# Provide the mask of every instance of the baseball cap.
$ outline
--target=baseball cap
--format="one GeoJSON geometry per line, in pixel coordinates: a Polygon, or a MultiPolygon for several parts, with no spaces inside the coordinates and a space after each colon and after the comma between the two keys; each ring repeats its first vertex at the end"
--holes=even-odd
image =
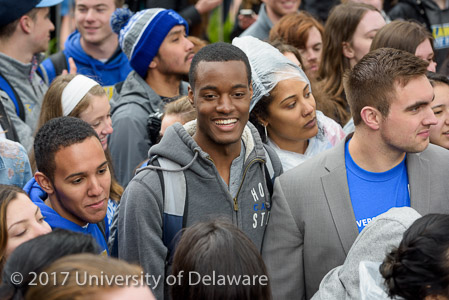
{"type": "Polygon", "coordinates": [[[49,7],[54,6],[62,2],[64,0],[43,0],[39,2],[35,7],[39,8],[44,7],[49,7]]]}
{"type": "Polygon", "coordinates": [[[62,2],[64,0],[4,0],[0,0],[0,26],[6,25],[18,19],[36,7],[40,8],[44,7],[48,7],[56,5],[62,2]]]}

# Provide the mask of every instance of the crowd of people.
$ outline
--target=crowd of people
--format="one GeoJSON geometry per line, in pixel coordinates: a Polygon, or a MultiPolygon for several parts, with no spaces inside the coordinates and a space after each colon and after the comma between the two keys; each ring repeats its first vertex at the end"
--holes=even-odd
{"type": "Polygon", "coordinates": [[[328,9],[312,1],[257,0],[141,1],[105,0],[0,0],[0,299],[298,299],[449,299],[449,193],[446,182],[449,175],[449,33],[445,20],[449,18],[449,2],[437,0],[385,2],[370,0],[325,1],[328,9]],[[218,7],[235,18],[232,42],[209,43],[204,26],[211,12],[218,7]],[[62,50],[45,58],[54,26],[49,13],[57,5],[64,5],[64,16],[74,21],[74,31],[67,34],[62,50]]]}

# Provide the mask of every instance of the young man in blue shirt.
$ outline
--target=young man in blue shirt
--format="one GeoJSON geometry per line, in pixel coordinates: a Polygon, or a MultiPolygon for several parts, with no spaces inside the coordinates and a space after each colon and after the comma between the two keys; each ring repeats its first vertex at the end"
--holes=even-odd
{"type": "Polygon", "coordinates": [[[355,124],[355,132],[334,148],[320,154],[280,177],[274,188],[273,204],[262,251],[271,277],[274,299],[306,298],[310,299],[317,290],[324,275],[333,268],[342,264],[358,234],[370,220],[393,207],[410,206],[423,215],[430,213],[449,213],[449,195],[446,190],[449,173],[449,152],[445,149],[429,144],[429,128],[437,122],[431,107],[434,95],[432,87],[425,74],[428,63],[409,53],[397,49],[382,48],[367,54],[347,75],[344,83],[345,91],[355,124]]]}
{"type": "Polygon", "coordinates": [[[108,228],[102,223],[106,216],[111,181],[111,177],[107,160],[103,148],[97,135],[90,125],[80,119],[71,117],[61,117],[50,120],[37,132],[34,145],[35,156],[38,170],[32,180],[28,182],[24,189],[30,196],[31,200],[40,208],[47,221],[52,228],[60,228],[90,234],[94,237],[102,249],[107,253],[108,228]]]}
{"type": "Polygon", "coordinates": [[[70,70],[68,59],[72,58],[76,66],[77,73],[91,77],[98,82],[106,89],[110,99],[112,96],[113,86],[117,83],[125,80],[130,71],[132,70],[127,57],[120,49],[117,35],[113,31],[110,24],[110,18],[115,9],[123,6],[123,0],[75,0],[74,18],[77,30],[72,33],[67,39],[64,44],[64,50],[60,53],[55,54],[50,58],[46,59],[42,64],[46,71],[50,82],[57,76],[61,74],[64,68],[59,67],[62,65],[70,70]]]}

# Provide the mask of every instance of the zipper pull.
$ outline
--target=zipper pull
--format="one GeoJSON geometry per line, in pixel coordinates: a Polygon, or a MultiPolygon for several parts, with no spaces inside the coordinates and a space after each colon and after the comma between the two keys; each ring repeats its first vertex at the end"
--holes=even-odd
{"type": "Polygon", "coordinates": [[[232,200],[234,200],[234,210],[237,211],[238,211],[238,207],[237,198],[236,197],[232,200]]]}

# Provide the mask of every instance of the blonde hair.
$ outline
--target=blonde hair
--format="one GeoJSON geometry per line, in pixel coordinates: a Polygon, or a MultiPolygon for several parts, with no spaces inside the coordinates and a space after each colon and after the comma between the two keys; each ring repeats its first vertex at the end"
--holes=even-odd
{"type": "Polygon", "coordinates": [[[108,257],[85,253],[66,256],[55,261],[42,271],[41,273],[52,274],[51,280],[45,285],[37,283],[37,285],[30,286],[24,297],[25,300],[70,300],[93,299],[98,299],[102,292],[108,291],[122,287],[125,287],[125,282],[114,280],[107,282],[104,278],[110,279],[119,276],[126,278],[130,278],[127,286],[140,286],[144,285],[142,268],[136,265],[132,265],[124,261],[108,257]]]}
{"type": "MultiPolygon", "coordinates": [[[[50,86],[43,99],[41,111],[38,123],[37,129],[41,128],[46,122],[54,118],[63,116],[62,104],[61,102],[62,94],[65,88],[68,84],[76,75],[70,74],[62,75],[56,77],[50,86]]],[[[85,95],[68,116],[76,117],[79,118],[81,113],[86,110],[90,103],[92,96],[100,96],[107,95],[104,89],[99,85],[98,85],[91,88],[87,94],[85,95]]]]}
{"type": "Polygon", "coordinates": [[[167,115],[177,115],[182,119],[183,123],[189,122],[190,121],[196,119],[197,114],[195,109],[190,102],[188,97],[187,96],[183,96],[177,100],[167,104],[164,109],[164,116],[167,115]]]}

